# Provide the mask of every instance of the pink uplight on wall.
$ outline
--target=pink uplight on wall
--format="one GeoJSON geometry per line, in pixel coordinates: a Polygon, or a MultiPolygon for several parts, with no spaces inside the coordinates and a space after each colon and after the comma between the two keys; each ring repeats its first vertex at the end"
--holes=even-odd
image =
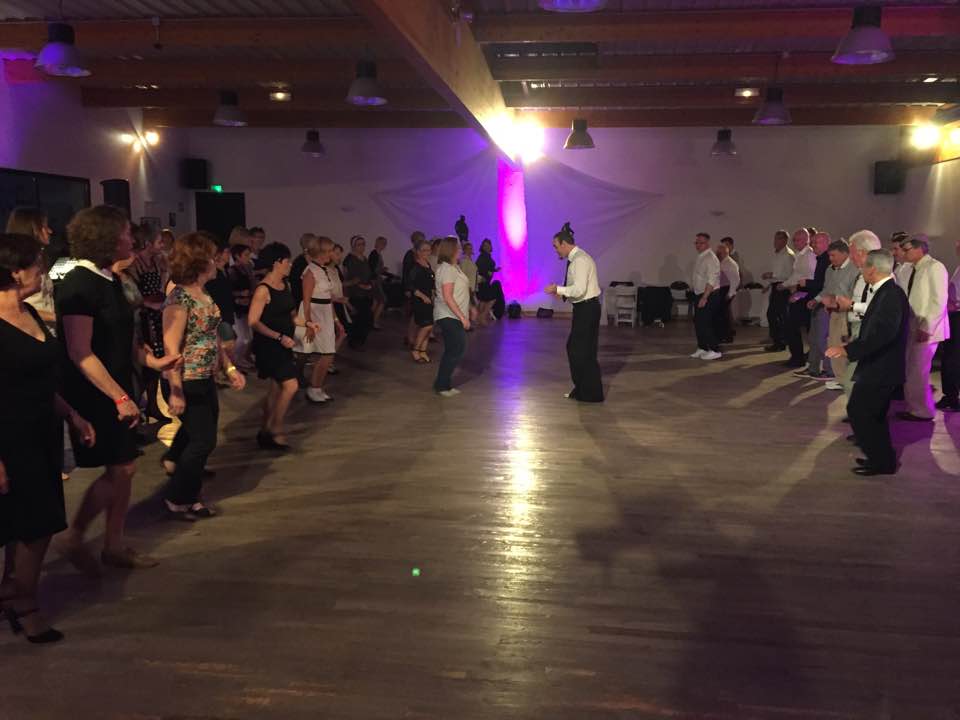
{"type": "Polygon", "coordinates": [[[507,302],[514,300],[522,301],[528,293],[527,242],[527,224],[523,168],[519,165],[514,166],[501,157],[498,161],[497,173],[498,245],[494,257],[498,259],[501,270],[499,277],[507,302]]]}

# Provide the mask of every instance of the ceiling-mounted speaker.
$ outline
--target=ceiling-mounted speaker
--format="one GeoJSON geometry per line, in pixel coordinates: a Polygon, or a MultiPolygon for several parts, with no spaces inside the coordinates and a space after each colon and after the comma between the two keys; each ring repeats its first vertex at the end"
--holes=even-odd
{"type": "Polygon", "coordinates": [[[874,163],[874,175],[873,190],[874,194],[898,194],[904,190],[906,179],[906,164],[895,159],[890,161],[878,161],[874,163]]]}
{"type": "Polygon", "coordinates": [[[181,184],[183,188],[194,190],[208,190],[208,160],[197,158],[184,158],[181,162],[181,184]]]}
{"type": "Polygon", "coordinates": [[[122,209],[129,219],[130,215],[130,189],[129,182],[124,179],[110,179],[101,181],[103,193],[103,204],[113,206],[122,209]]]}

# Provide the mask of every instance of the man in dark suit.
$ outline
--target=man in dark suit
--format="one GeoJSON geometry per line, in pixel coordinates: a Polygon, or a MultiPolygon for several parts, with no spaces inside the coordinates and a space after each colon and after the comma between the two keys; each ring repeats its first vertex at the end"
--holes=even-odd
{"type": "Polygon", "coordinates": [[[906,295],[892,278],[894,259],[889,250],[874,250],[868,254],[862,273],[868,285],[868,303],[858,337],[846,345],[828,348],[827,357],[846,357],[858,363],[854,376],[855,380],[848,405],[848,413],[855,436],[866,457],[858,459],[853,473],[864,476],[895,474],[897,467],[897,458],[891,441],[887,416],[891,400],[896,389],[905,380],[905,358],[910,312],[906,295]]]}

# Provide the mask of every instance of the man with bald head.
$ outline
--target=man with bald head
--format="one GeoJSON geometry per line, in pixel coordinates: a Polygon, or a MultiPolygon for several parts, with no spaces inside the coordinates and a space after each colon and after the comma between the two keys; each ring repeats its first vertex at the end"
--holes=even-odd
{"type": "Polygon", "coordinates": [[[787,344],[790,351],[790,359],[785,363],[788,367],[799,368],[805,365],[806,357],[802,335],[802,329],[809,327],[810,313],[807,307],[807,297],[806,284],[814,280],[817,264],[817,257],[810,245],[811,236],[806,228],[800,228],[793,234],[794,260],[793,269],[790,276],[783,284],[789,291],[786,333],[787,344]]]}

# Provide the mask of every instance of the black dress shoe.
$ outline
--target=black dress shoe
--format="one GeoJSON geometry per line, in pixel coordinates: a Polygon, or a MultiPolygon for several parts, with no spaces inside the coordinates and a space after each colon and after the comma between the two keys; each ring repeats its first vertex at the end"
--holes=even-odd
{"type": "Polygon", "coordinates": [[[933,418],[926,418],[914,415],[908,411],[901,411],[896,413],[896,417],[901,420],[913,422],[933,422],[933,418]]]}
{"type": "Polygon", "coordinates": [[[949,410],[956,411],[960,410],[960,400],[952,399],[943,396],[935,405],[936,408],[942,410],[949,410]]]}
{"type": "Polygon", "coordinates": [[[857,439],[855,434],[851,434],[846,436],[846,440],[851,443],[858,446],[858,444],[857,439]]]}
{"type": "Polygon", "coordinates": [[[851,424],[849,423],[851,422],[849,418],[849,417],[846,416],[841,419],[842,424],[843,423],[851,424]]]}
{"type": "Polygon", "coordinates": [[[855,459],[856,464],[860,466],[869,466],[869,462],[866,458],[860,457],[859,457],[855,459]]]}
{"type": "Polygon", "coordinates": [[[798,368],[802,367],[806,364],[806,360],[802,358],[792,358],[787,361],[783,363],[785,367],[792,368],[798,368]]]}
{"type": "Polygon", "coordinates": [[[772,344],[764,347],[764,352],[782,352],[787,349],[785,345],[776,344],[772,344]]]}
{"type": "Polygon", "coordinates": [[[882,475],[892,475],[896,473],[896,468],[880,468],[865,466],[859,466],[851,469],[851,471],[856,475],[868,477],[882,475]]]}

